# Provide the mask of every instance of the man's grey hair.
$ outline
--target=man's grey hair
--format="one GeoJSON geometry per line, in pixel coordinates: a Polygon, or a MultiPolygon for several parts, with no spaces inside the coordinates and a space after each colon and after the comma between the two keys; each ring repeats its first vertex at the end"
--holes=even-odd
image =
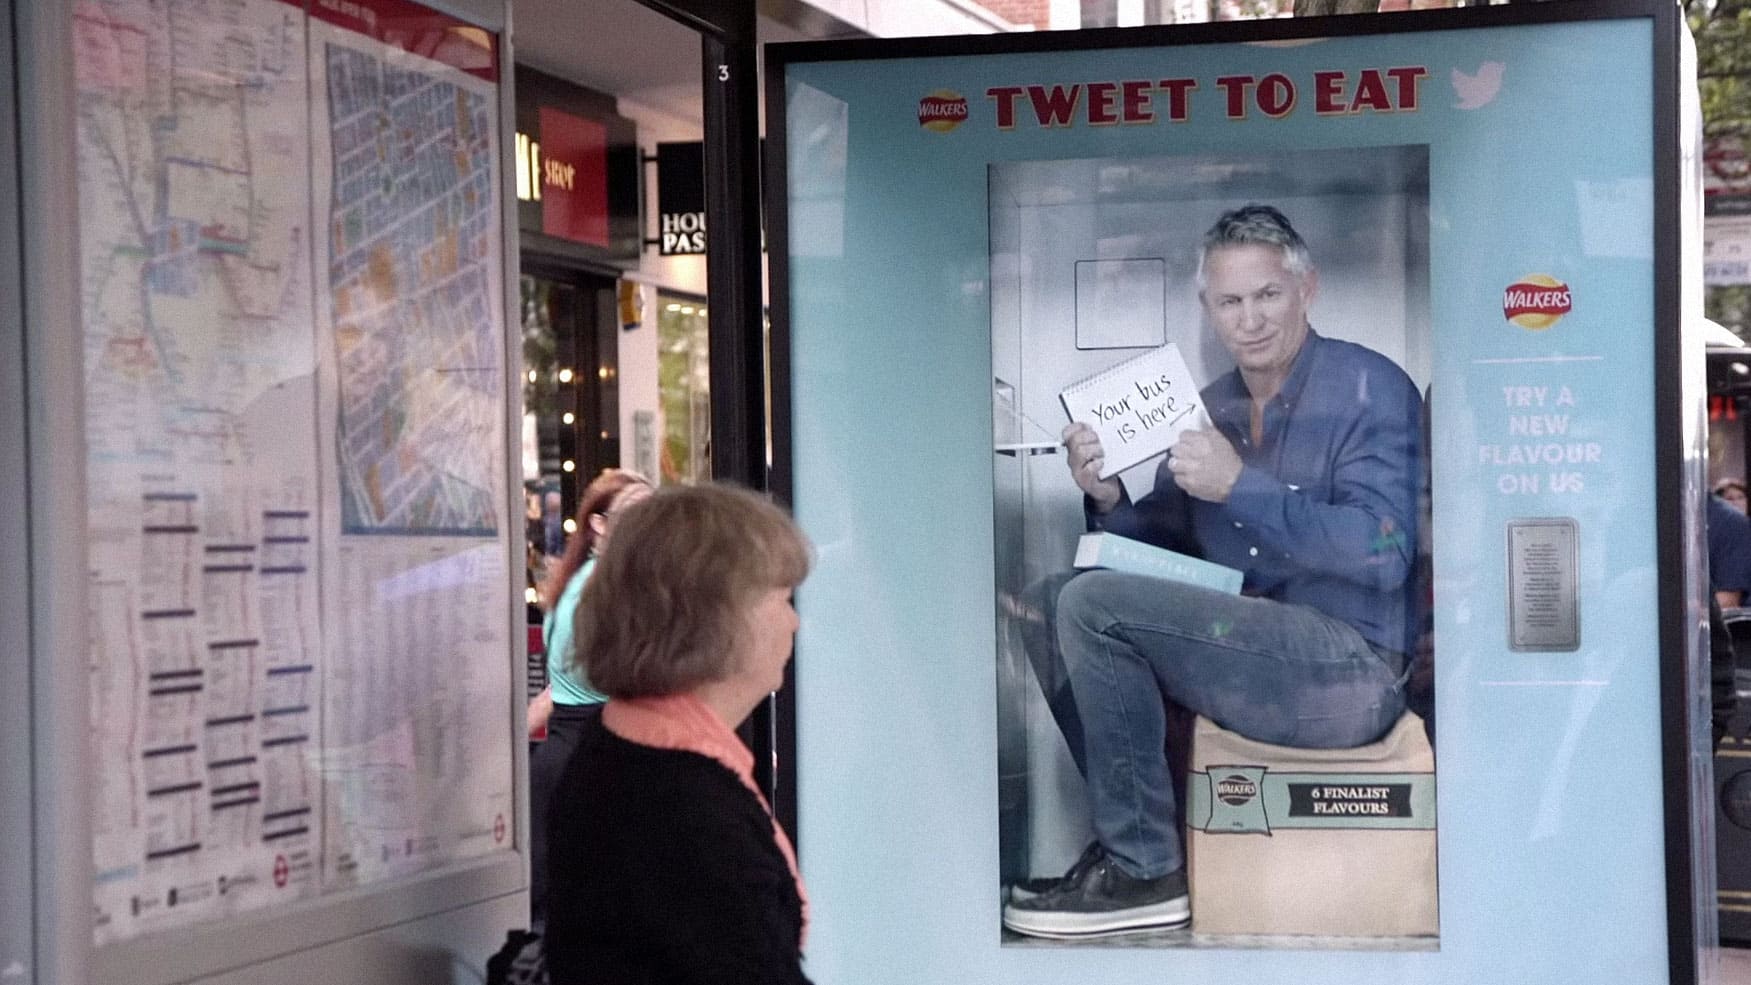
{"type": "Polygon", "coordinates": [[[1285,268],[1294,276],[1300,277],[1313,269],[1312,257],[1305,243],[1286,217],[1274,207],[1252,203],[1222,214],[1204,236],[1199,256],[1197,283],[1200,290],[1206,287],[1205,264],[1210,253],[1216,249],[1246,245],[1261,245],[1277,247],[1283,251],[1285,268]]]}

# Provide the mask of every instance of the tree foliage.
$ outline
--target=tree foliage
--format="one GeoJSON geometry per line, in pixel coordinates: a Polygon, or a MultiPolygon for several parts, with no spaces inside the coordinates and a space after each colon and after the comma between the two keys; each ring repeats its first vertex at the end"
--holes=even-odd
{"type": "MultiPolygon", "coordinates": [[[[1699,95],[1705,141],[1718,146],[1751,143],[1751,43],[1751,0],[1683,0],[1682,7],[1696,42],[1699,95]]],[[[1710,287],[1705,293],[1705,315],[1743,335],[1751,324],[1751,286],[1710,287]]],[[[1751,160],[1751,149],[1741,145],[1740,161],[1751,160]]]]}
{"type": "Polygon", "coordinates": [[[1751,0],[1685,0],[1683,8],[1696,41],[1698,76],[1705,138],[1751,137],[1751,43],[1751,0]]]}

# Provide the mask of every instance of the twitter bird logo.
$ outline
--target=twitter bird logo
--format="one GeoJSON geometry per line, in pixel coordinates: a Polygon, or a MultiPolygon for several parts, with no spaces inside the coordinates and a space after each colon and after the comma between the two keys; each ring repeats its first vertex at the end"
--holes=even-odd
{"type": "Polygon", "coordinates": [[[1482,63],[1474,74],[1469,75],[1457,68],[1452,69],[1450,78],[1451,84],[1459,100],[1455,107],[1462,110],[1474,110],[1489,104],[1495,99],[1499,92],[1505,68],[1504,63],[1492,61],[1482,63]]]}

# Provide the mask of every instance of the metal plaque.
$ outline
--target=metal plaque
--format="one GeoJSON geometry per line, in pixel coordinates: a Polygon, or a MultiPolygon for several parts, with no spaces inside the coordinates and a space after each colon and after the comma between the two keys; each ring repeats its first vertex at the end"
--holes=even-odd
{"type": "Polygon", "coordinates": [[[1577,573],[1578,565],[1578,526],[1573,518],[1514,519],[1507,524],[1508,569],[1507,573],[1509,648],[1518,651],[1574,651],[1580,646],[1577,573]]]}

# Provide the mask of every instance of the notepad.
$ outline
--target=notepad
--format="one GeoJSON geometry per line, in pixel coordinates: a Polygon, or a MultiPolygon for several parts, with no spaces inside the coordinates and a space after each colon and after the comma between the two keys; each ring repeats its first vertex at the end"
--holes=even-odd
{"type": "Polygon", "coordinates": [[[1238,595],[1243,585],[1244,574],[1239,570],[1104,531],[1098,531],[1081,535],[1072,566],[1077,569],[1102,568],[1172,580],[1238,595]]]}
{"type": "Polygon", "coordinates": [[[1197,388],[1177,343],[1170,342],[1073,384],[1060,392],[1060,399],[1071,421],[1085,422],[1095,429],[1101,440],[1104,459],[1099,475],[1103,480],[1168,450],[1183,432],[1207,420],[1197,388]]]}

